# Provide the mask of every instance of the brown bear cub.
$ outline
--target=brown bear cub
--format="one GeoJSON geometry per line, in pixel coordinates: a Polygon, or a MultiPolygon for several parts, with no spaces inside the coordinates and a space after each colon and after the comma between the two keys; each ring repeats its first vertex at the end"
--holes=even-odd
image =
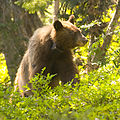
{"type": "MultiPolygon", "coordinates": [[[[61,21],[57,20],[53,23],[53,25],[43,27],[36,30],[33,35],[30,39],[28,47],[28,49],[25,54],[23,58],[19,68],[17,74],[15,81],[16,87],[15,85],[15,90],[18,86],[19,88],[19,90],[23,90],[23,93],[20,94],[23,96],[28,96],[32,94],[32,92],[30,91],[26,91],[26,90],[23,86],[27,85],[26,84],[32,89],[32,85],[29,82],[30,79],[37,73],[41,73],[42,68],[46,67],[44,74],[45,75],[48,73],[52,74],[56,74],[56,75],[51,81],[50,85],[52,88],[58,85],[59,80],[61,80],[63,84],[73,79],[76,73],[77,75],[78,73],[78,71],[75,64],[73,63],[73,59],[71,49],[75,48],[77,46],[84,46],[87,42],[88,41],[81,32],[80,29],[73,25],[74,18],[73,14],[69,19],[68,21],[64,21],[60,22],[61,21]]],[[[78,82],[77,78],[76,80],[75,78],[73,82],[74,83],[78,82]]]]}

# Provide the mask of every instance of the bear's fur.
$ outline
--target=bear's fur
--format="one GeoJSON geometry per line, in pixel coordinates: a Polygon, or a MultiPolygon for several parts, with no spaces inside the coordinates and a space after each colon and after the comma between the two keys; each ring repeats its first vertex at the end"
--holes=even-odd
{"type": "MultiPolygon", "coordinates": [[[[73,62],[73,58],[71,50],[77,46],[83,46],[87,43],[87,39],[83,36],[80,30],[80,29],[73,25],[74,18],[73,14],[69,19],[68,21],[63,21],[61,22],[57,20],[52,24],[54,25],[46,26],[45,26],[36,30],[33,35],[30,39],[28,47],[28,49],[25,54],[23,58],[19,68],[17,74],[15,81],[15,84],[18,84],[15,86],[15,90],[18,86],[19,88],[19,90],[23,90],[22,96],[27,96],[32,94],[32,92],[30,91],[24,91],[26,90],[23,86],[27,85],[26,84],[32,89],[32,85],[29,82],[30,79],[37,73],[41,73],[42,68],[46,67],[44,74],[45,75],[48,73],[52,74],[56,74],[55,78],[52,80],[51,81],[50,85],[52,88],[58,85],[59,80],[61,80],[63,84],[73,79],[76,73],[77,75],[78,73],[78,71],[75,64],[73,62]]],[[[76,80],[75,78],[73,83],[74,83],[78,82],[77,78],[76,80]]]]}

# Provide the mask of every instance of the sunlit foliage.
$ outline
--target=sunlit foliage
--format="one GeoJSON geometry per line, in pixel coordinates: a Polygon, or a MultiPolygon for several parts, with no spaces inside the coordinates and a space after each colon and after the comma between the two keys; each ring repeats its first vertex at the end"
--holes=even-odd
{"type": "Polygon", "coordinates": [[[116,119],[120,119],[120,99],[119,101],[120,95],[120,89],[119,91],[120,83],[120,73],[119,68],[115,68],[115,67],[111,65],[107,65],[100,68],[99,69],[88,74],[81,74],[80,77],[80,84],[76,84],[73,89],[71,83],[68,83],[63,86],[61,84],[53,89],[49,88],[48,85],[52,77],[49,73],[46,77],[41,74],[34,77],[31,81],[33,84],[34,91],[34,96],[31,96],[27,98],[25,97],[21,98],[17,92],[13,93],[12,97],[11,97],[12,101],[10,102],[9,103],[10,96],[7,94],[11,93],[9,88],[4,89],[3,90],[4,86],[0,85],[0,105],[1,113],[0,111],[1,116],[5,119],[9,119],[30,120],[35,120],[33,119],[42,120],[58,120],[56,119],[63,120],[74,120],[72,119],[78,120],[82,119],[92,120],[96,119],[100,120],[105,119],[113,120],[116,119]]]}
{"type": "Polygon", "coordinates": [[[2,83],[2,84],[9,80],[9,77],[7,68],[4,54],[1,53],[0,56],[0,83],[2,83]]]}

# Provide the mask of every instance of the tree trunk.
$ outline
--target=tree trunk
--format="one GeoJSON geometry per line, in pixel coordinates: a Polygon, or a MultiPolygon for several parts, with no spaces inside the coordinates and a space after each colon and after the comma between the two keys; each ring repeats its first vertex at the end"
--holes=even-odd
{"type": "Polygon", "coordinates": [[[53,22],[58,19],[57,14],[58,16],[59,6],[59,0],[54,0],[54,9],[53,18],[53,22]]]}
{"type": "Polygon", "coordinates": [[[18,66],[19,65],[23,55],[24,55],[25,49],[26,51],[28,41],[30,36],[32,35],[34,30],[42,26],[42,22],[41,21],[36,13],[34,14],[30,14],[20,7],[14,4],[15,0],[11,0],[13,1],[11,2],[8,0],[0,0],[0,52],[4,53],[8,69],[8,70],[11,80],[12,85],[13,83],[18,66]]]}
{"type": "MultiPolygon", "coordinates": [[[[91,72],[91,65],[93,68],[94,66],[92,66],[92,62],[93,63],[97,63],[99,60],[103,65],[106,61],[105,57],[106,55],[107,49],[109,48],[112,38],[112,36],[114,33],[115,28],[118,23],[119,25],[118,21],[120,12],[120,1],[119,1],[116,7],[116,10],[113,17],[110,22],[108,26],[108,27],[104,41],[101,47],[99,45],[96,52],[93,53],[95,54],[90,55],[89,53],[88,58],[88,64],[87,62],[88,66],[88,68],[87,68],[89,73],[90,70],[91,72]]],[[[94,35],[90,35],[92,36],[91,38],[90,45],[90,49],[91,47],[94,42],[94,35]]]]}
{"type": "Polygon", "coordinates": [[[93,62],[95,62],[99,60],[100,61],[106,60],[105,59],[106,53],[108,48],[109,48],[112,38],[112,36],[113,36],[116,25],[119,24],[118,21],[120,13],[120,2],[119,0],[117,7],[116,5],[116,9],[112,19],[111,20],[108,26],[107,33],[106,31],[106,36],[102,45],[100,48],[101,52],[98,52],[95,56],[93,60],[93,62]]]}

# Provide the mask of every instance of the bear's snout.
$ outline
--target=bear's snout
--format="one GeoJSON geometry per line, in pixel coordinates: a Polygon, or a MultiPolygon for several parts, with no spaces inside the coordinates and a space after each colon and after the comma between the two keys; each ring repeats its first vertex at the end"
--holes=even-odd
{"type": "Polygon", "coordinates": [[[81,47],[85,45],[88,41],[85,37],[81,37],[83,38],[79,38],[76,42],[77,46],[80,46],[81,47]]]}

